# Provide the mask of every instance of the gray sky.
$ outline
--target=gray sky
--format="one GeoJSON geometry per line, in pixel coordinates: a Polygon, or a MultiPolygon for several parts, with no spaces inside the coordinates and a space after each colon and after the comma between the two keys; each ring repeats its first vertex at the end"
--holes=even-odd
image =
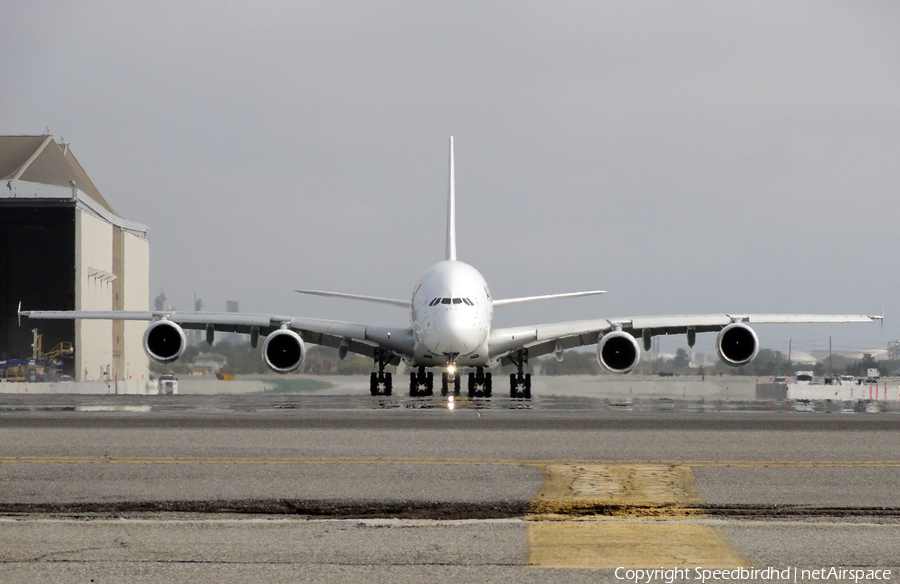
{"type": "Polygon", "coordinates": [[[242,310],[394,324],[407,321],[404,311],[389,307],[299,296],[290,290],[303,287],[407,298],[418,275],[443,256],[448,136],[456,136],[459,257],[484,273],[496,298],[602,288],[606,296],[497,310],[496,325],[614,316],[714,312],[887,313],[885,326],[761,327],[764,347],[824,348],[831,334],[836,348],[881,347],[900,336],[898,241],[900,230],[900,4],[893,2],[273,2],[63,2],[34,0],[6,5],[0,47],[0,133],[41,134],[46,129],[66,141],[101,191],[122,216],[151,226],[151,299],[163,288],[172,305],[190,310],[195,292],[210,310],[222,310],[226,299],[240,300],[242,310]]]}

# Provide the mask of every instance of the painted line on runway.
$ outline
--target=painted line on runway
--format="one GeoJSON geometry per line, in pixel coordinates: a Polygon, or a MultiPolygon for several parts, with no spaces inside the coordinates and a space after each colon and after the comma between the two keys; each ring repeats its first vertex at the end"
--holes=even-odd
{"type": "Polygon", "coordinates": [[[604,515],[655,516],[674,517],[702,513],[698,506],[700,500],[691,468],[683,465],[656,464],[623,465],[619,464],[579,465],[554,464],[543,467],[544,481],[538,496],[531,503],[527,519],[540,520],[568,519],[574,516],[597,516],[599,510],[604,510],[604,515]]]}
{"type": "Polygon", "coordinates": [[[600,465],[659,465],[693,467],[804,468],[900,468],[900,460],[851,461],[847,460],[796,461],[782,460],[572,460],[453,458],[425,457],[218,457],[196,456],[129,456],[93,455],[89,456],[0,456],[0,464],[206,464],[223,465],[228,464],[295,465],[342,464],[452,465],[525,466],[545,467],[555,465],[573,466],[600,465]]]}
{"type": "Polygon", "coordinates": [[[716,527],[695,522],[673,521],[680,518],[703,516],[698,506],[700,500],[691,467],[671,464],[625,464],[569,465],[554,464],[543,467],[545,479],[538,497],[532,501],[527,528],[529,551],[529,566],[537,568],[579,568],[584,569],[704,567],[713,569],[749,567],[750,563],[740,553],[734,544],[716,527]],[[611,511],[620,521],[583,521],[598,510],[611,511]],[[634,517],[664,517],[668,521],[634,522],[634,517]],[[571,521],[578,516],[582,521],[571,521]]]}
{"type": "Polygon", "coordinates": [[[613,569],[620,567],[628,569],[687,568],[731,569],[742,567],[750,567],[750,563],[719,530],[711,526],[693,523],[574,522],[536,522],[528,524],[529,566],[535,568],[613,569]]]}

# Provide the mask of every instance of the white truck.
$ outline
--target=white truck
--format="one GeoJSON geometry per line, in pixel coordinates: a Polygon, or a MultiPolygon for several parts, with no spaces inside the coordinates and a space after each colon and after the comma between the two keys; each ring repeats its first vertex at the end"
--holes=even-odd
{"type": "Polygon", "coordinates": [[[164,374],[159,377],[158,384],[158,395],[174,395],[178,394],[178,382],[176,377],[171,374],[164,374]]]}

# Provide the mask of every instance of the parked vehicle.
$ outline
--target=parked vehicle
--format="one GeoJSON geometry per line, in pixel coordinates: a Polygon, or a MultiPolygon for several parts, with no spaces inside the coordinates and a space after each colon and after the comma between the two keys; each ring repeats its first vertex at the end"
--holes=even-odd
{"type": "Polygon", "coordinates": [[[171,374],[164,374],[159,377],[158,384],[158,393],[161,395],[173,395],[178,394],[178,382],[176,377],[171,374]]]}

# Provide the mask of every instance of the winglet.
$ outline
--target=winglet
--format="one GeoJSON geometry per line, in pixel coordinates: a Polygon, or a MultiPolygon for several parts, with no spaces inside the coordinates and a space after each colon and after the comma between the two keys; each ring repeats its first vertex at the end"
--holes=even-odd
{"type": "Polygon", "coordinates": [[[21,306],[22,308],[22,303],[23,302],[19,301],[17,310],[18,322],[18,326],[21,327],[21,321],[22,313],[21,306]]]}
{"type": "Polygon", "coordinates": [[[454,140],[452,136],[450,137],[449,158],[449,174],[448,197],[447,226],[446,253],[446,260],[453,261],[457,260],[456,243],[456,228],[455,205],[455,179],[454,156],[454,140]]]}

